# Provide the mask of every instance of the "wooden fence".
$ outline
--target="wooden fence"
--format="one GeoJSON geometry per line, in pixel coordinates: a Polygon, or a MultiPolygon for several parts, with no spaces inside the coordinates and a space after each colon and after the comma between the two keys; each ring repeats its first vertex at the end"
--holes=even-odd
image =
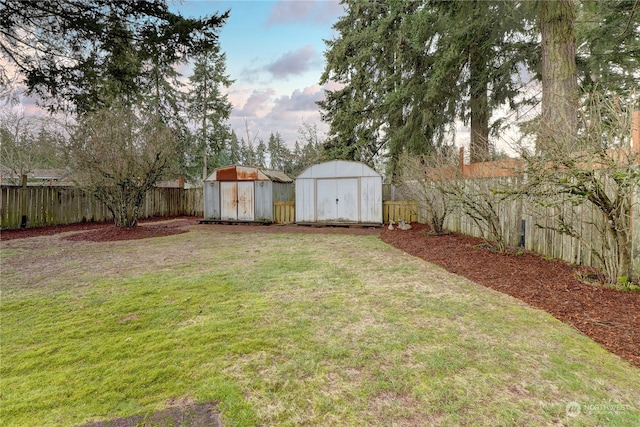
{"type": "MultiPolygon", "coordinates": [[[[587,247],[601,249],[610,244],[597,224],[602,222],[602,214],[596,208],[585,205],[575,206],[568,202],[545,207],[538,206],[530,200],[514,198],[495,203],[495,209],[500,219],[500,229],[508,246],[518,246],[523,242],[524,248],[552,258],[558,258],[572,263],[602,268],[598,260],[587,247]],[[559,212],[580,227],[585,243],[550,229],[559,212]]],[[[0,228],[7,229],[53,225],[60,225],[93,221],[109,221],[113,219],[105,206],[75,187],[19,187],[3,186],[0,190],[0,228]]],[[[176,188],[155,188],[147,194],[140,218],[161,217],[183,215],[203,217],[203,192],[201,188],[188,189],[176,188]]],[[[425,222],[425,217],[417,203],[401,200],[384,200],[383,205],[383,220],[386,224],[391,220],[397,223],[401,219],[410,222],[425,222]]],[[[447,217],[445,226],[447,230],[480,237],[486,236],[487,231],[460,208],[447,217]]],[[[633,206],[631,215],[632,227],[634,270],[640,272],[640,197],[633,206]]],[[[276,202],[274,206],[275,222],[283,224],[295,222],[295,202],[276,202]]],[[[473,179],[474,185],[484,185],[487,189],[505,187],[516,188],[521,177],[508,177],[473,179]]],[[[481,187],[473,187],[469,190],[477,193],[480,198],[481,187]]]]}
{"type": "Polygon", "coordinates": [[[422,218],[419,215],[417,204],[414,202],[407,201],[385,200],[383,203],[383,222],[386,223],[393,221],[397,224],[401,219],[408,223],[409,222],[423,222],[422,218]]]}
{"type": "Polygon", "coordinates": [[[295,202],[291,201],[275,201],[274,204],[274,222],[280,224],[290,224],[295,222],[295,202]]]}
{"type": "MultiPolygon", "coordinates": [[[[61,225],[94,221],[99,222],[112,220],[112,215],[104,205],[78,188],[66,186],[62,187],[52,187],[46,186],[26,187],[2,186],[0,190],[0,229],[9,229],[55,225],[61,225]]],[[[154,188],[148,192],[142,207],[140,218],[161,217],[184,215],[197,216],[203,214],[203,202],[202,189],[162,188],[154,188]]]]}
{"type": "MultiPolygon", "coordinates": [[[[570,201],[558,199],[557,203],[550,203],[543,205],[525,197],[504,197],[499,195],[508,190],[515,190],[522,184],[523,176],[504,176],[492,178],[477,178],[465,180],[466,197],[471,203],[482,204],[488,199],[498,219],[499,229],[506,244],[513,247],[523,246],[524,249],[538,253],[550,258],[559,259],[575,264],[590,266],[600,269],[604,267],[594,252],[606,253],[616,244],[609,239],[604,230],[607,222],[602,212],[591,204],[585,203],[577,205],[570,201]],[[558,228],[557,218],[563,218],[578,230],[583,240],[553,230],[558,228]]],[[[446,230],[473,236],[491,239],[486,223],[474,220],[460,204],[454,203],[455,207],[446,218],[444,226],[446,230]]],[[[426,222],[426,215],[418,204],[401,200],[383,202],[384,221],[406,219],[411,215],[411,221],[426,222]]],[[[640,197],[632,204],[630,214],[634,271],[640,273],[640,197]]]]}

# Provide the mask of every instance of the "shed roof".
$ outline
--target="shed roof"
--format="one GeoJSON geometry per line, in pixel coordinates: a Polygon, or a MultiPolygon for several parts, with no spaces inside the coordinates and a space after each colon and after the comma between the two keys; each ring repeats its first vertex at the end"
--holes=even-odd
{"type": "Polygon", "coordinates": [[[237,165],[231,165],[218,168],[204,180],[207,182],[216,181],[269,181],[285,183],[290,183],[294,181],[282,171],[278,171],[254,167],[237,165]]]}
{"type": "Polygon", "coordinates": [[[297,179],[331,178],[367,177],[381,177],[381,175],[364,163],[352,161],[337,160],[327,162],[318,164],[311,166],[298,175],[297,179]]]}

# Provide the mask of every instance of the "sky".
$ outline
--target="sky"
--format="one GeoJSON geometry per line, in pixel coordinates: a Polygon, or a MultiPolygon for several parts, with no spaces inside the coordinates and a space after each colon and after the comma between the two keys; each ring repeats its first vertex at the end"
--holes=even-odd
{"type": "MultiPolygon", "coordinates": [[[[333,25],[344,11],[338,1],[328,0],[305,1],[299,0],[260,1],[203,1],[169,2],[169,8],[187,17],[200,17],[230,10],[230,17],[220,31],[220,50],[226,54],[227,74],[235,81],[228,91],[228,98],[233,106],[229,122],[239,137],[256,143],[260,139],[267,141],[271,133],[279,132],[288,146],[293,147],[303,124],[317,125],[320,135],[324,136],[329,126],[321,121],[317,101],[324,99],[324,90],[332,88],[320,86],[319,81],[325,65],[324,53],[326,48],[324,41],[334,37],[333,25]]],[[[182,72],[186,75],[190,75],[191,69],[187,66],[182,72]]]]}

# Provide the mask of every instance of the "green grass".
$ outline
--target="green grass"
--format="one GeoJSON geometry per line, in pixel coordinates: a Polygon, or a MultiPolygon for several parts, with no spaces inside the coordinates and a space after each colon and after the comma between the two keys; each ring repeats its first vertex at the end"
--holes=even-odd
{"type": "Polygon", "coordinates": [[[637,426],[640,419],[640,371],[547,314],[402,253],[371,236],[219,233],[204,225],[187,234],[147,240],[111,243],[71,243],[52,237],[2,242],[2,287],[0,349],[0,419],[5,426],[71,426],[89,421],[157,411],[177,401],[218,401],[225,426],[274,425],[524,425],[637,426]],[[571,418],[565,411],[569,402],[581,404],[581,414],[571,418]]]}

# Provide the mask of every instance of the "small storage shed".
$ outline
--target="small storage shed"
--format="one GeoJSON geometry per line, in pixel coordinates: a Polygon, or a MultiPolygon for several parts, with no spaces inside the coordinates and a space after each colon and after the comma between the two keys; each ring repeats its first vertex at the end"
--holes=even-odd
{"type": "Polygon", "coordinates": [[[294,181],[283,172],[259,168],[236,165],[217,168],[204,182],[204,222],[255,222],[270,223],[274,221],[274,201],[294,201],[294,181]]]}
{"type": "Polygon", "coordinates": [[[310,166],[296,178],[295,190],[296,224],[322,224],[345,225],[357,224],[368,225],[381,225],[383,220],[382,209],[382,176],[365,164],[351,161],[336,160],[310,166]]]}

